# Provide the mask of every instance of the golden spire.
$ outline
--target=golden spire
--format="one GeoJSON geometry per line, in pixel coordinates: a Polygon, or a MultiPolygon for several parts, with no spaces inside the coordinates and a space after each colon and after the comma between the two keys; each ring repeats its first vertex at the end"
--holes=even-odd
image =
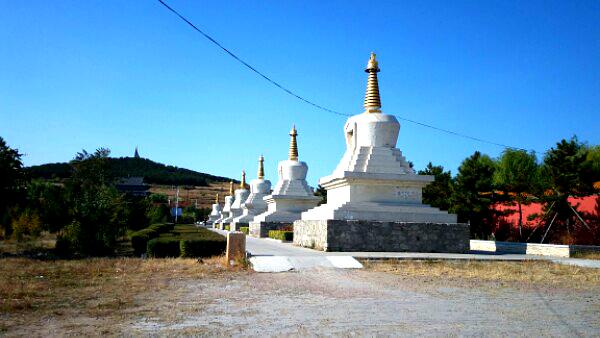
{"type": "Polygon", "coordinates": [[[291,136],[289,152],[289,160],[298,161],[298,149],[297,144],[296,137],[298,134],[294,125],[289,135],[291,136]]]}
{"type": "Polygon", "coordinates": [[[264,179],[264,164],[263,166],[264,158],[262,154],[259,158],[258,176],[258,179],[264,179]]]}
{"type": "Polygon", "coordinates": [[[242,179],[240,185],[240,189],[245,189],[246,187],[246,174],[244,169],[242,172],[242,179]]]}
{"type": "Polygon", "coordinates": [[[234,185],[233,181],[230,181],[229,195],[232,196],[234,195],[234,185]]]}
{"type": "Polygon", "coordinates": [[[219,202],[219,193],[217,193],[215,199],[215,204],[218,204],[219,202]]]}
{"type": "Polygon", "coordinates": [[[376,55],[372,52],[365,72],[369,73],[364,105],[367,113],[381,113],[381,102],[379,93],[377,73],[380,71],[377,60],[376,59],[376,55]]]}

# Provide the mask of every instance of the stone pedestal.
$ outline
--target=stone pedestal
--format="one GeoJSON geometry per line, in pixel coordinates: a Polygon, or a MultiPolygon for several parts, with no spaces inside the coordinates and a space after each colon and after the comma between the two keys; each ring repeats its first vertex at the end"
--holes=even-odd
{"type": "Polygon", "coordinates": [[[373,252],[431,252],[466,253],[470,251],[469,234],[469,225],[460,223],[420,223],[398,222],[361,221],[347,220],[325,220],[309,221],[299,220],[294,223],[294,234],[293,241],[295,245],[326,251],[337,251],[356,252],[360,251],[373,252]]]}
{"type": "Polygon", "coordinates": [[[263,238],[268,237],[268,232],[271,230],[282,230],[285,228],[290,228],[293,226],[293,222],[251,222],[249,225],[249,236],[257,238],[263,238]]]}
{"type": "Polygon", "coordinates": [[[238,232],[230,232],[227,234],[226,261],[230,264],[238,260],[245,258],[246,254],[246,237],[244,233],[238,232]]]}

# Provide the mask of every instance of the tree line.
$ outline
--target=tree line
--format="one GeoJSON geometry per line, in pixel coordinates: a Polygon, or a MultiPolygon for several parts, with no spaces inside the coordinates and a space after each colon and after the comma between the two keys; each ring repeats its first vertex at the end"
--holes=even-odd
{"type": "MultiPolygon", "coordinates": [[[[77,153],[73,160],[68,163],[70,175],[60,181],[35,178],[30,177],[21,160],[22,154],[7,145],[4,139],[0,137],[0,189],[2,193],[0,199],[0,239],[26,240],[38,236],[43,231],[57,233],[56,252],[62,255],[96,256],[113,254],[117,245],[117,240],[128,232],[144,228],[155,223],[163,223],[171,220],[170,210],[160,195],[151,195],[147,197],[138,197],[121,193],[114,187],[119,177],[111,167],[110,150],[101,148],[92,153],[84,151],[77,153]]],[[[185,210],[181,221],[193,222],[197,219],[203,219],[209,211],[190,207],[185,210]]]]}
{"type": "MultiPolygon", "coordinates": [[[[207,186],[211,182],[228,182],[229,178],[211,175],[173,166],[161,164],[145,158],[133,157],[122,157],[118,158],[107,158],[107,169],[113,177],[126,177],[139,176],[144,177],[145,182],[152,184],[175,185],[200,186],[207,186]]],[[[28,177],[33,178],[53,179],[58,181],[71,178],[74,173],[74,169],[71,163],[50,163],[48,164],[38,165],[25,168],[28,177]]]]}
{"type": "Polygon", "coordinates": [[[522,150],[506,149],[497,160],[477,151],[462,162],[455,177],[441,166],[436,166],[430,163],[419,174],[434,175],[435,181],[423,189],[423,202],[457,214],[459,222],[466,222],[470,224],[472,238],[538,242],[574,244],[600,244],[600,226],[598,216],[600,212],[600,200],[597,195],[600,190],[600,145],[590,146],[574,137],[568,140],[564,139],[548,150],[540,160],[535,153],[522,150]],[[581,212],[567,200],[571,197],[583,197],[596,196],[596,213],[581,212]],[[521,206],[539,202],[542,206],[542,213],[530,215],[535,227],[523,227],[524,221],[521,206]],[[502,216],[506,216],[507,212],[495,207],[499,204],[507,204],[516,206],[518,217],[517,229],[503,221],[502,216]]]}

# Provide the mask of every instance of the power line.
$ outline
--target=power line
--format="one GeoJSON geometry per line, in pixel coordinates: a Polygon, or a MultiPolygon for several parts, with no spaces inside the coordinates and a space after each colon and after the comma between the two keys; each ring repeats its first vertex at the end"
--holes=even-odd
{"type": "MultiPolygon", "coordinates": [[[[280,84],[258,70],[236,55],[209,35],[197,27],[191,22],[174,9],[167,4],[162,0],[158,0],[162,5],[207,39],[233,58],[258,75],[275,86],[292,96],[310,105],[327,112],[341,116],[345,116],[348,117],[352,115],[336,111],[325,107],[311,101],[297,94],[293,91],[280,84]]],[[[428,128],[464,138],[505,148],[522,150],[527,151],[526,149],[507,145],[479,138],[441,128],[413,120],[396,115],[393,115],[399,119],[428,128]]]]}

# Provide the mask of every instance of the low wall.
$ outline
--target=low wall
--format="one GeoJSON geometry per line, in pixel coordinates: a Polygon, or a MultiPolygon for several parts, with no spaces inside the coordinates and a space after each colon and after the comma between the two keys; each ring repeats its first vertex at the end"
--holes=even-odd
{"type": "Polygon", "coordinates": [[[570,245],[541,244],[531,243],[499,242],[496,241],[470,240],[470,247],[471,251],[478,251],[502,253],[523,254],[548,256],[563,257],[569,257],[578,252],[600,252],[600,246],[570,245]]]}
{"type": "Polygon", "coordinates": [[[348,252],[357,251],[386,252],[432,252],[465,253],[469,251],[469,228],[468,224],[455,223],[451,224],[429,223],[384,222],[349,220],[335,220],[303,221],[294,221],[294,244],[325,251],[344,251],[348,252]]]}
{"type": "Polygon", "coordinates": [[[263,238],[268,237],[268,232],[271,230],[280,230],[285,227],[289,227],[293,224],[289,222],[250,222],[249,227],[249,236],[259,238],[263,238]]]}

